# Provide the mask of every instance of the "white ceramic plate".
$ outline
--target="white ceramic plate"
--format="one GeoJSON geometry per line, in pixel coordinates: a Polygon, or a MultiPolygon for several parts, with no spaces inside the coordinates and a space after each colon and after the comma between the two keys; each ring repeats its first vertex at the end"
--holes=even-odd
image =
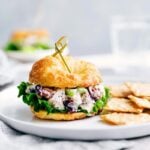
{"type": "MultiPolygon", "coordinates": [[[[51,50],[38,50],[33,53],[22,52],[18,52],[12,51],[6,52],[6,55],[11,58],[24,62],[31,62],[39,59],[44,57],[45,56],[53,54],[55,51],[54,49],[49,49],[51,50]]],[[[67,48],[66,48],[63,53],[63,54],[67,55],[65,54],[69,54],[67,53],[69,52],[67,48]]]]}
{"type": "Polygon", "coordinates": [[[98,116],[81,120],[66,122],[64,121],[58,122],[60,121],[48,121],[40,120],[35,118],[30,111],[28,106],[24,104],[21,100],[17,98],[17,91],[16,87],[12,87],[0,93],[0,119],[1,119],[9,125],[17,130],[27,133],[45,137],[61,139],[74,139],[87,140],[108,139],[113,139],[130,138],[142,136],[150,134],[150,123],[138,125],[122,126],[113,126],[105,124],[101,122],[98,116]]]}

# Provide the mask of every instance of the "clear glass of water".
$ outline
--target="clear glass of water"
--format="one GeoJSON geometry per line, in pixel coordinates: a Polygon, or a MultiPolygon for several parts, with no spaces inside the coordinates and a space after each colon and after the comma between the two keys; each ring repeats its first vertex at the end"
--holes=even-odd
{"type": "Polygon", "coordinates": [[[148,17],[147,15],[146,17],[142,16],[138,17],[140,16],[114,16],[116,17],[112,17],[111,24],[111,38],[112,50],[113,54],[125,55],[125,54],[130,55],[134,55],[149,54],[150,56],[150,16],[148,17]]]}

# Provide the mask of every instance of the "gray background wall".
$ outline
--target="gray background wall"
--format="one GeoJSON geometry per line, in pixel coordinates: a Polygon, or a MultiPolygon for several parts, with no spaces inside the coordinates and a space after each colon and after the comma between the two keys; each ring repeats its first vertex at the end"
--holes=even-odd
{"type": "Polygon", "coordinates": [[[43,27],[47,28],[51,34],[53,39],[56,40],[59,36],[63,35],[67,35],[69,38],[69,43],[71,51],[74,55],[85,54],[103,53],[107,53],[111,51],[110,32],[110,27],[111,17],[117,15],[137,16],[146,15],[150,14],[150,0],[0,0],[0,45],[4,44],[8,38],[12,30],[19,28],[29,27],[27,28],[43,27]]]}

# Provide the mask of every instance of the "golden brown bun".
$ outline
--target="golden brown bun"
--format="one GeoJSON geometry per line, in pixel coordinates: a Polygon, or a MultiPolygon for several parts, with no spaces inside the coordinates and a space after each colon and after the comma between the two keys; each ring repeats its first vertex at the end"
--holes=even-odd
{"type": "Polygon", "coordinates": [[[66,114],[64,113],[53,113],[47,114],[47,112],[42,110],[38,112],[35,112],[32,107],[31,109],[34,115],[38,118],[48,120],[53,120],[62,121],[60,120],[64,121],[62,120],[67,121],[76,120],[86,118],[86,114],[81,112],[73,113],[69,113],[71,114],[67,113],[66,114]]]}
{"type": "Polygon", "coordinates": [[[12,33],[11,39],[12,41],[23,40],[31,36],[34,36],[38,38],[49,38],[49,36],[48,31],[43,29],[33,30],[25,30],[21,29],[23,30],[18,30],[12,33]]]}
{"type": "Polygon", "coordinates": [[[71,70],[71,73],[68,72],[68,71],[62,62],[62,61],[59,56],[55,57],[52,56],[48,56],[38,61],[33,64],[32,69],[29,75],[29,82],[35,84],[39,84],[43,86],[53,87],[64,88],[84,87],[87,87],[92,86],[98,84],[102,81],[101,77],[98,71],[94,65],[85,61],[78,60],[68,56],[64,56],[65,59],[71,70]]]}

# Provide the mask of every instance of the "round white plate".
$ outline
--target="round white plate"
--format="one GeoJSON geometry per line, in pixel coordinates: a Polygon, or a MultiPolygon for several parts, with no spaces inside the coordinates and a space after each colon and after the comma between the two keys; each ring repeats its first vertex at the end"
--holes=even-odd
{"type": "MultiPolygon", "coordinates": [[[[24,62],[29,62],[37,60],[46,56],[49,55],[53,54],[55,51],[54,49],[49,49],[51,50],[38,50],[32,53],[22,52],[18,51],[18,52],[13,51],[9,51],[5,52],[8,57],[14,59],[24,62]]],[[[67,48],[66,48],[63,53],[65,55],[67,55],[69,52],[67,48]]]]}
{"type": "Polygon", "coordinates": [[[50,121],[40,120],[34,117],[30,111],[29,107],[22,102],[22,100],[17,98],[17,89],[16,87],[12,87],[0,93],[0,119],[2,120],[9,125],[17,130],[27,133],[45,137],[61,139],[72,139],[87,140],[108,139],[112,139],[131,138],[135,137],[144,136],[150,134],[150,125],[148,122],[147,124],[122,126],[113,126],[105,124],[100,120],[99,116],[94,117],[81,120],[73,121],[50,121]]]}

